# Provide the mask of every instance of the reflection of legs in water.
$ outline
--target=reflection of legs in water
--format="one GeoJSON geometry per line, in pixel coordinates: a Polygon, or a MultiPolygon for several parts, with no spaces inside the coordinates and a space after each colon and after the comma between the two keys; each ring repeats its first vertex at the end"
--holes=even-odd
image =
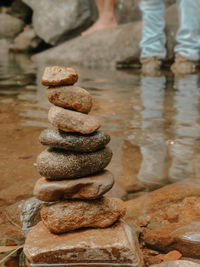
{"type": "Polygon", "coordinates": [[[164,131],[164,125],[162,116],[163,110],[163,103],[165,83],[166,81],[164,76],[160,77],[142,77],[141,83],[142,91],[141,95],[143,103],[144,109],[142,113],[142,124],[143,142],[141,145],[141,151],[143,159],[140,170],[138,174],[138,179],[143,183],[149,188],[155,188],[161,186],[167,182],[166,163],[167,152],[164,131]]]}
{"type": "Polygon", "coordinates": [[[195,144],[196,138],[200,137],[199,136],[199,125],[197,124],[197,120],[199,117],[198,107],[199,103],[199,99],[200,93],[198,87],[198,77],[197,73],[192,75],[189,75],[175,81],[175,89],[177,89],[175,97],[175,104],[176,114],[174,117],[174,144],[171,145],[171,149],[170,153],[172,162],[169,172],[169,177],[171,181],[175,181],[184,179],[193,176],[193,171],[192,167],[193,163],[195,144]]]}
{"type": "Polygon", "coordinates": [[[151,74],[151,72],[158,71],[160,68],[161,63],[160,59],[165,58],[166,54],[166,47],[165,49],[166,38],[164,33],[164,29],[165,25],[164,18],[165,0],[142,0],[140,7],[143,13],[143,25],[142,40],[140,44],[142,52],[141,53],[141,60],[143,73],[147,74],[151,74]]]}
{"type": "Polygon", "coordinates": [[[194,72],[197,64],[197,60],[199,59],[200,41],[200,31],[199,27],[200,23],[200,0],[177,0],[177,4],[179,17],[179,28],[176,39],[177,41],[177,46],[175,47],[175,51],[177,55],[175,64],[173,64],[172,69],[174,72],[185,73],[190,73],[194,72]]]}
{"type": "Polygon", "coordinates": [[[84,32],[82,34],[83,36],[86,35],[102,30],[110,28],[116,26],[117,24],[115,16],[115,0],[95,0],[96,2],[97,7],[99,15],[98,20],[88,29],[84,32]]]}

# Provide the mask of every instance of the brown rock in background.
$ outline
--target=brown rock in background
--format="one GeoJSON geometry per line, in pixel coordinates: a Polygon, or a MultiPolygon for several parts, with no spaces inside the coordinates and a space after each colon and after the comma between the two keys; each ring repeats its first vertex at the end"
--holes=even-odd
{"type": "Polygon", "coordinates": [[[58,106],[65,108],[73,109],[77,111],[85,113],[89,113],[92,107],[92,98],[90,94],[84,89],[76,86],[60,86],[58,87],[50,87],[46,90],[46,94],[50,102],[55,105],[58,106]]]}
{"type": "Polygon", "coordinates": [[[147,246],[152,248],[161,252],[168,252],[172,250],[177,250],[184,256],[198,258],[200,253],[200,238],[199,240],[200,225],[199,221],[200,215],[199,203],[200,203],[200,179],[186,179],[174,184],[168,185],[160,189],[154,191],[144,196],[126,202],[127,212],[127,220],[133,221],[136,225],[141,226],[142,231],[141,240],[144,241],[147,246]]]}
{"type": "Polygon", "coordinates": [[[102,199],[90,201],[83,201],[79,200],[75,201],[65,201],[54,204],[48,206],[44,206],[41,211],[41,216],[44,224],[52,233],[56,233],[58,234],[67,232],[82,228],[90,227],[95,228],[103,228],[111,226],[115,222],[125,215],[125,209],[123,205],[123,201],[119,199],[100,198],[102,199]]]}
{"type": "Polygon", "coordinates": [[[98,118],[93,116],[84,114],[77,112],[69,110],[67,110],[63,108],[55,106],[52,106],[49,111],[48,116],[48,118],[51,124],[57,128],[65,132],[76,132],[84,134],[89,134],[94,132],[101,127],[101,124],[98,118]]]}
{"type": "Polygon", "coordinates": [[[48,86],[67,85],[72,85],[77,82],[78,78],[78,74],[74,69],[70,68],[63,67],[57,66],[48,66],[50,67],[46,67],[43,74],[41,82],[44,86],[48,86]]]}

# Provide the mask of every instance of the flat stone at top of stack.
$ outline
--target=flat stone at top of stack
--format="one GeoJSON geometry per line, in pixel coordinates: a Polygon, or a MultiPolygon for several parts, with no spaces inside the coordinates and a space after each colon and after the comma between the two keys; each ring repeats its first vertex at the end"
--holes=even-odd
{"type": "Polygon", "coordinates": [[[49,66],[47,67],[46,67],[42,77],[42,79],[41,83],[45,86],[50,86],[67,85],[72,85],[78,81],[78,74],[74,69],[70,68],[63,67],[57,66],[49,66]]]}

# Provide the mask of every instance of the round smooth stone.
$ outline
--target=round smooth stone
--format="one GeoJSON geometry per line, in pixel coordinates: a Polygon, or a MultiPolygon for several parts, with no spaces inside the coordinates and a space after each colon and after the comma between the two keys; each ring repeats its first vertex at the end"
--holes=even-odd
{"type": "Polygon", "coordinates": [[[53,148],[50,148],[44,151],[38,156],[37,161],[37,168],[41,176],[48,178],[49,180],[77,178],[87,176],[101,171],[108,165],[111,160],[112,156],[112,151],[108,146],[102,149],[95,152],[87,153],[83,153],[71,152],[57,149],[53,148]]]}
{"type": "Polygon", "coordinates": [[[46,90],[46,94],[48,98],[49,101],[53,104],[60,107],[72,109],[84,113],[89,113],[92,107],[92,97],[85,89],[75,86],[60,86],[58,87],[50,87],[46,90]]]}
{"type": "Polygon", "coordinates": [[[52,233],[58,234],[67,232],[82,228],[88,227],[97,228],[103,228],[111,226],[115,222],[125,215],[126,211],[123,201],[119,199],[111,198],[107,198],[103,197],[103,198],[91,201],[72,200],[66,201],[61,202],[50,205],[44,206],[41,211],[41,217],[44,224],[52,233]]]}
{"type": "Polygon", "coordinates": [[[39,137],[39,141],[44,145],[50,146],[52,147],[64,149],[69,151],[86,152],[91,152],[96,151],[104,147],[108,144],[110,140],[110,136],[102,131],[97,131],[91,134],[87,135],[80,134],[76,133],[68,133],[61,131],[57,129],[45,129],[40,135],[39,137]]]}
{"type": "Polygon", "coordinates": [[[78,78],[78,74],[74,69],[70,68],[63,67],[59,66],[49,66],[45,68],[42,78],[41,83],[45,86],[49,86],[68,85],[72,85],[77,82],[78,78]]]}
{"type": "Polygon", "coordinates": [[[114,181],[114,177],[112,173],[107,170],[103,170],[105,171],[99,173],[95,175],[77,179],[73,179],[57,181],[49,181],[44,178],[40,178],[35,185],[34,190],[34,194],[37,199],[48,202],[57,201],[67,199],[94,199],[99,198],[107,192],[113,187],[114,181]]]}
{"type": "Polygon", "coordinates": [[[55,127],[65,132],[76,132],[84,134],[89,134],[94,132],[101,127],[101,124],[98,118],[93,116],[74,111],[69,110],[56,106],[52,106],[50,109],[48,114],[48,118],[51,124],[55,127]]]}

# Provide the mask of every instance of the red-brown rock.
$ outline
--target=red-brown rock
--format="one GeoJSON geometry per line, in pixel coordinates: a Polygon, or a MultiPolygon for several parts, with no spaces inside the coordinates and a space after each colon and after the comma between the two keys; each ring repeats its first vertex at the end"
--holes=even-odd
{"type": "Polygon", "coordinates": [[[54,267],[54,264],[71,264],[78,266],[82,266],[81,263],[86,264],[91,264],[95,267],[95,263],[101,263],[103,267],[113,266],[111,264],[127,264],[127,266],[132,266],[139,267],[143,266],[143,261],[136,236],[130,227],[125,222],[120,222],[108,228],[100,229],[90,229],[72,232],[65,234],[59,235],[51,234],[41,221],[34,229],[30,231],[27,237],[24,248],[24,252],[30,264],[45,264],[41,266],[47,267],[49,263],[54,267]]]}
{"type": "Polygon", "coordinates": [[[127,212],[127,219],[142,227],[142,231],[141,240],[144,241],[147,246],[152,248],[161,252],[168,252],[172,250],[177,250],[185,257],[198,258],[200,254],[200,237],[199,239],[200,225],[199,221],[200,215],[200,210],[199,206],[200,200],[200,179],[187,179],[180,182],[163,187],[137,199],[126,202],[127,212]]]}
{"type": "Polygon", "coordinates": [[[103,228],[108,227],[124,216],[126,211],[123,205],[123,201],[119,199],[100,198],[102,199],[90,201],[83,201],[79,200],[75,201],[65,201],[45,206],[42,208],[41,213],[42,220],[46,227],[53,233],[63,233],[82,228],[92,227],[93,228],[103,228]]]}
{"type": "Polygon", "coordinates": [[[42,81],[41,81],[44,86],[49,86],[68,85],[72,85],[77,82],[78,78],[78,74],[77,73],[74,69],[70,68],[63,67],[57,66],[49,66],[45,68],[42,78],[42,81]]]}
{"type": "Polygon", "coordinates": [[[76,132],[84,134],[89,134],[94,132],[101,127],[101,124],[98,118],[93,116],[69,110],[60,107],[54,106],[52,106],[49,111],[48,116],[48,118],[51,124],[57,128],[65,132],[76,132]]]}
{"type": "Polygon", "coordinates": [[[34,194],[38,199],[49,202],[67,199],[95,199],[100,197],[104,194],[111,189],[114,183],[114,177],[110,171],[106,170],[93,176],[86,177],[77,179],[57,181],[49,181],[44,178],[40,178],[37,182],[34,189],[34,194]]]}
{"type": "Polygon", "coordinates": [[[46,94],[50,102],[55,105],[58,106],[65,108],[73,109],[77,111],[85,113],[89,113],[92,107],[92,98],[90,94],[84,89],[76,86],[60,86],[58,87],[50,87],[46,90],[46,94]]]}

